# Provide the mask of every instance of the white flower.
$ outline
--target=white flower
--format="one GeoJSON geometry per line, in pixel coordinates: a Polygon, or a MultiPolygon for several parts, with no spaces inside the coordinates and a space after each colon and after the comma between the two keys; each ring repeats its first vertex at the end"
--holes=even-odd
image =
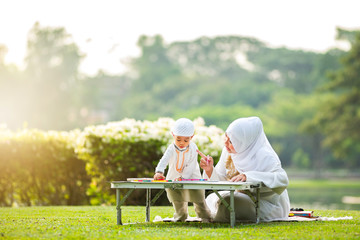
{"type": "MultiPolygon", "coordinates": [[[[90,126],[86,127],[83,132],[71,133],[75,136],[77,136],[77,142],[78,146],[91,147],[91,143],[87,139],[92,136],[95,137],[100,138],[102,143],[105,144],[109,143],[113,140],[120,140],[136,142],[141,141],[161,141],[165,144],[161,147],[161,151],[165,151],[168,144],[172,142],[171,128],[175,121],[173,118],[160,118],[156,121],[137,121],[134,119],[123,119],[122,121],[114,122],[110,122],[104,125],[90,126]]],[[[214,126],[206,127],[203,118],[198,118],[193,121],[195,126],[195,135],[193,140],[204,153],[210,154],[214,157],[217,157],[220,153],[223,147],[223,130],[214,126]]]]}

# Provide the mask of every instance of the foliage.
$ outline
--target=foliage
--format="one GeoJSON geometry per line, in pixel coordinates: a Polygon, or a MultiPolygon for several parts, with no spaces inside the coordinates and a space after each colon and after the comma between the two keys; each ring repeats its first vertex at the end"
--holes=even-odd
{"type": "MultiPolygon", "coordinates": [[[[0,206],[25,205],[76,205],[90,203],[95,205],[114,202],[114,193],[109,187],[109,181],[118,180],[125,180],[130,177],[152,177],[156,166],[166,148],[172,141],[170,130],[174,120],[170,118],[162,118],[155,121],[137,121],[133,119],[127,119],[117,122],[111,122],[105,125],[89,126],[82,131],[76,130],[65,132],[31,130],[25,129],[17,132],[13,132],[4,127],[0,127],[0,206]]],[[[223,145],[223,131],[215,126],[205,126],[203,119],[199,118],[194,120],[196,131],[193,141],[197,144],[198,148],[218,161],[223,145]]],[[[140,192],[129,198],[129,202],[137,203],[143,199],[143,194],[140,192]]]]}
{"type": "Polygon", "coordinates": [[[57,132],[53,131],[45,132],[37,130],[29,130],[25,129],[22,131],[12,132],[4,128],[0,130],[0,206],[25,205],[78,205],[88,203],[85,192],[88,187],[90,180],[85,170],[85,163],[78,159],[74,149],[78,131],[64,132],[57,132]]]}
{"type": "Polygon", "coordinates": [[[184,113],[180,111],[179,112],[175,112],[175,116],[179,118],[182,117],[186,117],[192,119],[200,117],[203,118],[207,125],[215,125],[221,129],[226,130],[229,124],[233,121],[239,116],[259,116],[262,114],[258,110],[251,107],[247,105],[236,104],[236,105],[223,106],[217,105],[204,105],[200,107],[192,109],[184,113]]]}
{"type": "Polygon", "coordinates": [[[9,71],[7,67],[3,70],[0,66],[0,80],[2,97],[0,97],[4,110],[11,109],[11,111],[5,111],[1,118],[1,122],[5,121],[13,128],[20,127],[25,122],[34,127],[46,130],[51,129],[64,130],[76,126],[76,118],[79,106],[75,106],[78,74],[78,69],[82,56],[77,46],[72,40],[71,36],[62,28],[41,27],[39,23],[35,23],[29,33],[27,44],[26,69],[18,74],[18,71],[9,71]]]}
{"type": "Polygon", "coordinates": [[[318,143],[323,137],[317,132],[308,132],[303,129],[303,125],[313,117],[318,107],[318,101],[324,97],[314,91],[326,81],[326,76],[329,70],[339,68],[338,59],[344,51],[333,49],[324,54],[301,51],[296,51],[283,48],[270,48],[256,39],[236,36],[203,37],[190,42],[176,42],[166,45],[160,36],[150,37],[142,36],[139,44],[142,54],[129,65],[134,73],[132,77],[133,89],[122,101],[117,116],[122,117],[132,116],[138,119],[156,119],[162,116],[180,117],[185,116],[192,118],[201,117],[209,124],[213,124],[223,129],[227,128],[228,124],[236,118],[257,115],[263,119],[267,134],[285,166],[291,165],[296,151],[300,149],[312,160],[308,166],[320,169],[328,165],[333,159],[330,151],[318,143]],[[148,60],[156,53],[162,56],[148,60]],[[138,86],[146,86],[145,89],[138,86]]]}
{"type": "Polygon", "coordinates": [[[111,76],[101,71],[95,76],[80,80],[74,90],[76,98],[74,102],[76,106],[82,106],[79,110],[78,117],[79,124],[85,126],[106,122],[107,122],[114,118],[112,114],[120,109],[119,105],[114,105],[114,102],[121,101],[129,90],[130,83],[126,76],[111,76]]]}
{"type": "MultiPolygon", "coordinates": [[[[342,70],[338,60],[347,53],[339,49],[331,49],[324,53],[271,47],[259,40],[250,37],[230,36],[202,37],[189,41],[167,43],[160,35],[140,37],[137,44],[141,54],[127,61],[128,71],[118,76],[112,76],[101,71],[95,76],[79,75],[79,64],[84,56],[65,29],[60,27],[44,27],[36,22],[28,34],[27,45],[26,70],[20,70],[12,65],[6,65],[4,61],[7,50],[6,46],[0,46],[0,122],[6,122],[9,127],[14,130],[23,126],[32,128],[66,130],[85,127],[91,124],[101,124],[126,118],[134,118],[140,120],[155,120],[161,117],[179,118],[185,116],[192,118],[202,117],[206,123],[225,129],[233,119],[255,115],[260,116],[264,122],[266,133],[285,166],[294,165],[293,160],[298,159],[300,150],[310,159],[309,167],[320,170],[326,167],[348,167],[359,166],[359,140],[356,131],[351,131],[350,126],[358,124],[357,101],[358,91],[352,87],[357,85],[357,67],[358,57],[355,50],[351,50],[342,70]],[[319,92],[327,82],[329,75],[334,88],[319,92]],[[336,82],[351,78],[345,89],[336,82]],[[326,104],[319,110],[320,103],[326,104]],[[355,121],[348,123],[352,116],[355,121]],[[329,73],[338,70],[336,74],[329,73]]],[[[356,31],[350,31],[338,28],[338,39],[347,41],[356,47],[356,31]]]]}
{"type": "Polygon", "coordinates": [[[314,118],[312,125],[316,125],[321,126],[319,130],[325,135],[324,144],[332,148],[336,157],[343,159],[347,159],[346,164],[349,167],[355,167],[360,166],[360,133],[358,129],[360,125],[360,44],[360,32],[357,33],[351,49],[342,59],[342,68],[330,75],[330,81],[323,89],[332,93],[331,97],[329,99],[321,108],[319,113],[314,118]]]}
{"type": "MultiPolygon", "coordinates": [[[[137,119],[154,119],[164,116],[174,116],[180,114],[186,114],[189,110],[194,111],[208,105],[213,105],[226,108],[230,106],[240,105],[249,107],[258,108],[270,101],[273,95],[285,88],[298,93],[311,94],[318,86],[324,82],[326,71],[338,68],[337,59],[342,52],[333,50],[323,55],[311,52],[295,51],[283,48],[270,48],[256,39],[237,36],[202,37],[190,42],[176,42],[166,45],[160,36],[148,37],[143,35],[139,40],[138,45],[141,51],[141,55],[128,64],[132,72],[132,90],[121,103],[121,110],[117,113],[120,118],[132,116],[137,119]]],[[[219,126],[223,120],[219,114],[218,120],[215,124],[219,126]]]]}
{"type": "Polygon", "coordinates": [[[310,160],[308,155],[300,148],[296,150],[293,156],[292,161],[294,165],[300,168],[309,168],[310,164],[310,160]]]}
{"type": "MultiPolygon", "coordinates": [[[[144,207],[122,207],[122,214],[124,223],[137,223],[118,226],[116,224],[116,210],[114,206],[109,207],[62,207],[0,208],[0,237],[12,239],[33,238],[38,239],[42,238],[61,239],[155,239],[249,239],[354,239],[359,238],[360,211],[313,210],[316,215],[327,217],[337,217],[352,216],[353,220],[306,222],[275,222],[255,224],[236,224],[234,228],[230,228],[228,224],[206,223],[145,223],[145,212],[144,207]]],[[[171,216],[174,210],[170,207],[151,207],[151,221],[156,215],[163,216],[171,216]]],[[[191,205],[190,214],[194,217],[194,211],[191,205]]]]}
{"type": "Polygon", "coordinates": [[[262,108],[262,113],[266,113],[263,118],[264,127],[270,139],[271,144],[279,155],[282,162],[286,167],[296,163],[292,161],[296,158],[295,153],[301,149],[311,160],[308,166],[319,170],[325,167],[324,152],[327,148],[321,148],[319,139],[322,137],[314,132],[309,132],[305,130],[305,126],[309,120],[317,113],[319,103],[324,102],[327,100],[326,96],[318,94],[309,96],[301,94],[297,94],[290,90],[285,90],[273,95],[272,100],[262,108]]]}

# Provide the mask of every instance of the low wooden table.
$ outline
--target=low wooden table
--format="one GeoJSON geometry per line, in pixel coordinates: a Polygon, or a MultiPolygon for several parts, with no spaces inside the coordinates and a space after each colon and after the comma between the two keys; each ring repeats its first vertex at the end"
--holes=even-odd
{"type": "Polygon", "coordinates": [[[256,189],[256,196],[254,200],[256,211],[256,222],[259,223],[259,218],[258,213],[260,193],[260,189],[262,185],[261,182],[239,182],[217,181],[184,181],[162,182],[142,182],[120,181],[111,181],[111,188],[116,189],[116,198],[117,220],[117,225],[122,225],[121,216],[121,207],[122,205],[135,189],[146,189],[146,217],[145,221],[148,222],[150,221],[150,206],[154,204],[157,199],[159,198],[166,188],[173,189],[197,189],[212,190],[221,200],[224,205],[229,209],[230,213],[230,224],[233,228],[235,224],[234,193],[235,190],[245,190],[256,189]],[[230,191],[230,204],[226,202],[222,196],[217,192],[220,190],[225,190],[230,191]],[[163,189],[154,197],[151,201],[151,189],[163,189]],[[120,189],[125,188],[130,189],[124,196],[121,200],[120,189]]]}

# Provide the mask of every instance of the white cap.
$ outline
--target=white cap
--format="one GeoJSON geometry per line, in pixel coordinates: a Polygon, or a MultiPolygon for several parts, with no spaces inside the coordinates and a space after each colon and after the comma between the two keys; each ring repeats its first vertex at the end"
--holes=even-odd
{"type": "Polygon", "coordinates": [[[192,121],[186,118],[179,118],[175,123],[175,124],[172,129],[172,133],[177,136],[181,136],[190,137],[194,135],[194,125],[192,121]]]}

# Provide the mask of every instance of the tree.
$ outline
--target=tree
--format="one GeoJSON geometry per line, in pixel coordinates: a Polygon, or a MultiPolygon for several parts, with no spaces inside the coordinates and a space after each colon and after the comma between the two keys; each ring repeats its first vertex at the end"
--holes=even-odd
{"type": "Polygon", "coordinates": [[[149,115],[159,110],[159,104],[166,102],[166,98],[172,97],[172,90],[166,91],[161,91],[160,95],[156,94],[161,86],[171,84],[175,87],[178,83],[180,71],[170,60],[167,55],[166,46],[163,39],[160,35],[153,36],[155,37],[141,36],[140,37],[137,44],[141,51],[141,55],[137,58],[130,59],[129,66],[130,72],[124,75],[123,77],[128,82],[130,79],[131,86],[128,92],[123,94],[124,98],[120,99],[116,115],[118,118],[131,117],[138,119],[148,119],[149,115]]]}
{"type": "Polygon", "coordinates": [[[165,79],[173,75],[179,75],[179,69],[173,65],[167,55],[166,51],[166,47],[163,38],[159,35],[157,35],[153,37],[141,36],[139,39],[137,44],[141,50],[141,56],[133,60],[131,64],[133,69],[138,77],[134,82],[133,87],[135,91],[147,91],[151,89],[157,85],[165,81],[165,79]]]}
{"type": "Polygon", "coordinates": [[[315,117],[313,121],[313,125],[317,125],[325,137],[324,144],[331,147],[336,157],[343,160],[348,167],[360,167],[360,133],[359,129],[360,123],[360,31],[354,31],[352,35],[345,31],[338,31],[338,38],[343,39],[350,36],[351,48],[341,61],[343,67],[329,76],[329,82],[323,87],[323,91],[327,91],[333,94],[327,103],[322,106],[319,113],[315,117]]]}
{"type": "Polygon", "coordinates": [[[10,128],[21,127],[24,121],[25,117],[25,110],[24,105],[27,103],[23,103],[22,99],[26,94],[26,87],[22,85],[24,84],[22,72],[14,65],[7,65],[5,62],[5,58],[7,51],[7,47],[3,45],[0,45],[0,109],[0,124],[5,123],[10,128]]]}
{"type": "Polygon", "coordinates": [[[27,101],[31,101],[29,112],[28,120],[31,127],[37,127],[45,129],[68,129],[71,125],[75,126],[78,112],[78,106],[74,106],[73,101],[75,94],[74,89],[77,79],[79,63],[82,57],[77,46],[72,40],[70,35],[66,32],[64,28],[53,28],[49,27],[41,28],[39,23],[35,23],[28,36],[26,64],[27,64],[26,71],[29,86],[28,90],[29,94],[27,101]]]}
{"type": "Polygon", "coordinates": [[[274,148],[277,152],[282,161],[285,166],[289,166],[293,165],[292,160],[298,158],[297,154],[301,151],[303,158],[306,154],[312,160],[310,166],[316,169],[319,171],[325,167],[324,154],[324,150],[318,144],[320,137],[318,133],[304,131],[304,126],[310,118],[311,120],[318,109],[319,101],[323,101],[323,96],[318,94],[308,95],[298,94],[290,89],[285,89],[273,95],[272,99],[268,104],[264,105],[260,111],[264,113],[264,129],[266,123],[266,130],[269,137],[274,148]]]}

